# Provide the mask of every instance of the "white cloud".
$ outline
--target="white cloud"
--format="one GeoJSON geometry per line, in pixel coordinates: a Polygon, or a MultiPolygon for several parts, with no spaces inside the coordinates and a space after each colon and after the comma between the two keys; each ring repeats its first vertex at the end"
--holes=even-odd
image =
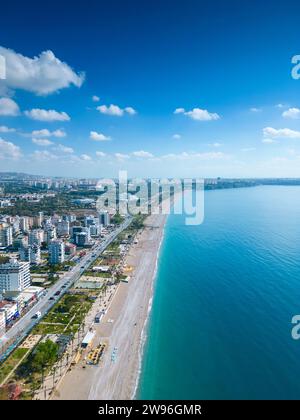
{"type": "Polygon", "coordinates": [[[17,159],[21,157],[21,152],[20,148],[11,142],[8,142],[1,138],[0,139],[0,158],[6,158],[17,159]]]}
{"type": "Polygon", "coordinates": [[[276,129],[271,127],[267,127],[263,129],[263,134],[265,138],[291,138],[293,139],[300,138],[300,131],[296,131],[286,128],[280,129],[276,129]]]}
{"type": "Polygon", "coordinates": [[[185,113],[185,109],[183,108],[177,108],[176,110],[175,108],[174,114],[178,114],[185,113]]]}
{"type": "Polygon", "coordinates": [[[91,131],[90,134],[90,139],[94,141],[107,141],[111,140],[111,138],[107,136],[104,135],[104,134],[96,132],[97,131],[91,131]]]}
{"type": "Polygon", "coordinates": [[[217,148],[222,146],[222,144],[218,142],[214,142],[216,143],[211,143],[210,146],[217,148]]]}
{"type": "Polygon", "coordinates": [[[97,96],[96,95],[92,96],[92,101],[97,102],[101,101],[99,100],[101,99],[97,96]]]}
{"type": "Polygon", "coordinates": [[[127,159],[128,159],[131,157],[127,154],[117,153],[116,152],[114,156],[117,158],[117,159],[121,161],[127,159]]]}
{"type": "Polygon", "coordinates": [[[174,112],[174,114],[183,114],[194,120],[199,121],[208,121],[217,120],[221,117],[216,113],[212,113],[204,109],[196,108],[190,111],[185,111],[185,109],[183,108],[177,108],[174,112]]]}
{"type": "Polygon", "coordinates": [[[64,130],[61,130],[59,129],[51,132],[50,130],[46,129],[42,129],[40,130],[36,130],[32,131],[31,135],[34,137],[52,137],[62,138],[66,136],[66,134],[64,130]]]}
{"type": "Polygon", "coordinates": [[[85,154],[83,154],[79,157],[83,160],[86,161],[91,161],[92,159],[89,155],[85,154]]]}
{"type": "Polygon", "coordinates": [[[205,152],[203,153],[196,153],[194,156],[199,159],[202,160],[212,160],[227,159],[229,156],[222,152],[205,152]]]}
{"type": "Polygon", "coordinates": [[[4,97],[0,99],[0,116],[15,116],[19,115],[20,112],[18,104],[13,100],[9,98],[5,97],[4,97]]]}
{"type": "Polygon", "coordinates": [[[70,119],[69,115],[65,112],[59,112],[55,110],[34,109],[30,110],[28,110],[24,112],[27,117],[32,119],[35,120],[48,122],[59,121],[69,121],[70,119]]]}
{"type": "Polygon", "coordinates": [[[281,103],[280,103],[276,105],[276,108],[280,108],[278,109],[284,108],[284,105],[281,103]]]}
{"type": "Polygon", "coordinates": [[[181,135],[179,134],[175,134],[171,137],[173,137],[173,139],[181,139],[181,135]]]}
{"type": "Polygon", "coordinates": [[[136,151],[132,153],[133,155],[134,156],[140,158],[152,158],[154,157],[153,154],[150,153],[142,150],[140,151],[136,151]]]}
{"type": "Polygon", "coordinates": [[[66,132],[63,130],[59,129],[54,131],[50,134],[55,137],[60,138],[66,137],[66,132]]]}
{"type": "Polygon", "coordinates": [[[137,113],[135,109],[131,107],[127,107],[123,110],[126,112],[131,115],[135,115],[137,113]]]}
{"type": "Polygon", "coordinates": [[[96,109],[101,113],[106,115],[117,116],[122,116],[126,113],[130,115],[132,115],[136,114],[136,111],[131,107],[127,107],[123,109],[116,105],[111,104],[111,105],[108,106],[104,105],[98,106],[96,109]]]}
{"type": "Polygon", "coordinates": [[[192,109],[194,110],[185,113],[185,115],[189,116],[190,118],[194,120],[205,121],[217,120],[221,117],[216,113],[211,113],[206,110],[204,110],[197,108],[192,109]]]}
{"type": "MultiPolygon", "coordinates": [[[[116,153],[113,155],[118,161],[123,162],[133,157],[140,158],[149,159],[152,161],[160,161],[165,160],[172,161],[176,160],[180,161],[185,160],[191,160],[195,161],[199,160],[204,161],[218,160],[222,160],[229,159],[231,155],[228,155],[222,152],[205,152],[201,153],[195,152],[184,152],[176,154],[172,153],[160,156],[155,157],[152,153],[141,150],[142,151],[137,151],[130,153],[116,153]]],[[[98,152],[95,153],[97,157],[104,157],[108,155],[98,150],[98,152]]]]}
{"type": "Polygon", "coordinates": [[[104,152],[100,151],[96,151],[96,156],[99,157],[105,157],[106,155],[104,152]]]}
{"type": "Polygon", "coordinates": [[[0,126],[0,132],[3,133],[7,133],[14,132],[17,130],[14,128],[10,128],[6,126],[0,126]]]}
{"type": "Polygon", "coordinates": [[[289,109],[283,112],[282,115],[284,118],[299,119],[300,117],[300,109],[298,108],[289,108],[289,109]]]}
{"type": "Polygon", "coordinates": [[[58,156],[46,150],[40,151],[38,151],[38,150],[34,152],[33,155],[32,155],[35,160],[40,161],[45,161],[54,160],[58,159],[58,156]]]}
{"type": "Polygon", "coordinates": [[[63,62],[56,58],[53,52],[49,50],[41,53],[33,58],[26,57],[10,49],[0,47],[0,54],[5,57],[6,63],[6,78],[3,82],[8,89],[21,89],[35,93],[39,95],[46,95],[68,87],[72,85],[80,87],[84,81],[84,74],[75,72],[67,63],[63,62]]]}
{"type": "Polygon", "coordinates": [[[261,141],[266,144],[271,144],[278,143],[278,141],[270,138],[265,138],[261,141]]]}
{"type": "Polygon", "coordinates": [[[100,113],[108,115],[118,116],[122,116],[124,113],[124,111],[119,107],[115,105],[111,105],[108,107],[105,105],[100,105],[102,106],[98,106],[97,109],[100,113]]]}
{"type": "Polygon", "coordinates": [[[44,139],[32,138],[32,142],[37,145],[40,146],[44,146],[44,147],[48,146],[53,145],[53,142],[47,139],[44,139]]]}
{"type": "Polygon", "coordinates": [[[74,153],[74,152],[73,148],[65,146],[61,144],[60,144],[54,149],[57,151],[64,153],[70,154],[74,153]]]}
{"type": "Polygon", "coordinates": [[[183,153],[175,154],[169,154],[162,156],[162,159],[181,160],[186,160],[193,159],[205,161],[215,160],[226,159],[230,157],[222,152],[208,152],[198,153],[194,152],[190,153],[186,152],[181,152],[183,153]]]}
{"type": "Polygon", "coordinates": [[[51,132],[47,129],[43,129],[39,130],[36,130],[32,131],[31,135],[33,136],[40,137],[49,137],[51,136],[51,132]]]}
{"type": "Polygon", "coordinates": [[[250,111],[254,113],[261,112],[261,109],[259,108],[253,107],[249,109],[251,110],[250,111]]]}

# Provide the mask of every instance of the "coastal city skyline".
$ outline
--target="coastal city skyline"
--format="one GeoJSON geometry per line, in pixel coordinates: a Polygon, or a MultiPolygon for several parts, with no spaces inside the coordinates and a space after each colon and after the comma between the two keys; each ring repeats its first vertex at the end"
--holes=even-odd
{"type": "Polygon", "coordinates": [[[12,4],[3,5],[3,14],[7,16],[2,25],[0,53],[6,60],[6,78],[0,81],[0,155],[2,171],[16,171],[48,176],[115,177],[120,169],[127,169],[131,176],[154,177],[300,177],[299,163],[300,115],[299,94],[300,82],[291,76],[296,64],[291,61],[299,52],[297,41],[297,3],[290,2],[295,13],[291,14],[288,7],[284,9],[274,6],[271,20],[267,20],[268,6],[256,3],[240,8],[238,2],[232,1],[226,7],[219,1],[218,8],[195,1],[188,2],[184,7],[185,12],[181,17],[182,3],[178,1],[160,3],[159,14],[153,3],[117,2],[118,7],[91,1],[90,6],[79,13],[60,3],[60,14],[56,17],[55,8],[45,6],[49,21],[59,19],[55,31],[42,31],[34,16],[40,8],[33,2],[18,6],[19,16],[26,12],[27,20],[11,25],[12,4]],[[74,24],[63,25],[64,20],[74,24]]]}

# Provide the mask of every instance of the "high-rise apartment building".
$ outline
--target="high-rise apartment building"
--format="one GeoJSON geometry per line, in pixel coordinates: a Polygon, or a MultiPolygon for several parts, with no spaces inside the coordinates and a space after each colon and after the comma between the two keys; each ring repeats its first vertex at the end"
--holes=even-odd
{"type": "Polygon", "coordinates": [[[7,224],[0,224],[0,247],[6,248],[7,247],[11,246],[13,242],[13,227],[7,224]]]}
{"type": "Polygon", "coordinates": [[[65,260],[65,245],[63,241],[59,240],[53,240],[49,245],[49,263],[52,264],[60,264],[64,262],[65,260]]]}
{"type": "Polygon", "coordinates": [[[4,291],[21,291],[25,289],[30,286],[31,282],[30,273],[30,267],[29,262],[21,262],[14,259],[10,259],[9,261],[0,264],[0,289],[1,293],[4,291]]]}

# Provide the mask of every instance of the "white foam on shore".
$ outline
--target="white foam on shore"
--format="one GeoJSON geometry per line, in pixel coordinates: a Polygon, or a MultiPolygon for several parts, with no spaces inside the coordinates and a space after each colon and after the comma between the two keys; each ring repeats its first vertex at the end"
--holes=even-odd
{"type": "Polygon", "coordinates": [[[165,228],[166,222],[165,220],[162,235],[157,252],[155,267],[155,270],[153,276],[151,287],[151,296],[149,300],[147,314],[142,330],[140,341],[138,356],[138,367],[134,389],[130,400],[136,399],[136,395],[138,388],[141,374],[142,370],[143,355],[144,351],[144,347],[147,340],[148,323],[150,315],[152,308],[154,291],[154,287],[157,275],[159,256],[160,258],[160,252],[161,246],[163,242],[165,234],[165,228]]]}

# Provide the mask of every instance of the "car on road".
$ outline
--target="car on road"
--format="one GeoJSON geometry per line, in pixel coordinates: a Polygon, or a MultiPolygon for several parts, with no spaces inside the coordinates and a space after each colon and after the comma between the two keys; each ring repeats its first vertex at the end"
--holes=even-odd
{"type": "Polygon", "coordinates": [[[42,315],[40,311],[36,312],[32,317],[32,319],[37,319],[41,318],[42,315]]]}
{"type": "Polygon", "coordinates": [[[59,291],[58,291],[53,295],[55,296],[59,296],[61,292],[59,291]]]}

